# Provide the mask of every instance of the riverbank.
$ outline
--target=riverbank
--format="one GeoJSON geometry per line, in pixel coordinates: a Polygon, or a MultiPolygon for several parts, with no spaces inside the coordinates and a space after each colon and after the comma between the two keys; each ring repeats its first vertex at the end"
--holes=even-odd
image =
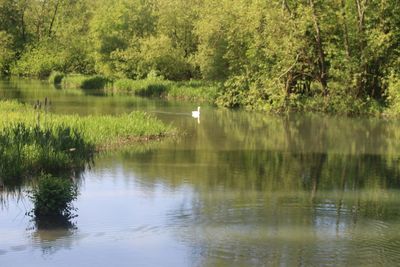
{"type": "Polygon", "coordinates": [[[143,112],[135,112],[114,116],[100,116],[96,115],[81,117],[77,115],[58,115],[46,112],[46,107],[44,103],[34,108],[14,101],[0,101],[0,144],[0,177],[4,179],[11,177],[18,177],[37,174],[43,172],[49,173],[82,168],[89,162],[96,151],[118,147],[132,143],[159,139],[168,136],[175,135],[175,129],[164,124],[159,120],[143,112]]]}
{"type": "Polygon", "coordinates": [[[140,80],[124,79],[118,79],[114,80],[100,75],[87,76],[78,74],[74,75],[66,75],[58,73],[53,73],[49,79],[50,83],[65,89],[76,89],[89,90],[96,89],[101,90],[108,95],[133,95],[147,97],[157,97],[169,99],[176,99],[193,102],[214,104],[220,107],[231,108],[242,108],[248,110],[280,114],[294,112],[310,112],[336,115],[355,116],[395,116],[399,114],[400,109],[395,104],[399,102],[396,92],[393,88],[388,92],[391,94],[390,101],[380,101],[367,97],[359,97],[349,94],[342,90],[331,90],[332,92],[326,95],[316,93],[307,95],[292,93],[288,95],[278,90],[273,94],[266,93],[258,88],[250,89],[239,88],[235,90],[236,85],[240,87],[243,85],[227,83],[223,84],[206,81],[197,80],[183,81],[169,81],[155,77],[140,80]]]}
{"type": "Polygon", "coordinates": [[[103,90],[106,95],[132,95],[150,97],[159,97],[169,99],[177,99],[194,102],[209,103],[215,103],[217,98],[220,86],[216,83],[198,80],[182,81],[173,81],[162,79],[158,77],[150,77],[146,79],[139,80],[125,79],[113,79],[98,75],[90,75],[71,74],[67,75],[55,72],[49,76],[49,82],[64,89],[77,89],[90,90],[94,89],[103,90]]]}

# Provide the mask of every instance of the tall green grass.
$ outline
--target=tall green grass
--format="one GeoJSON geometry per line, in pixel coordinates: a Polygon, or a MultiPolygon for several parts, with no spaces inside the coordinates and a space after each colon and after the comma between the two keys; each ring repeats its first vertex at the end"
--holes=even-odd
{"type": "Polygon", "coordinates": [[[142,80],[121,79],[114,81],[112,88],[112,93],[117,94],[132,94],[142,96],[161,96],[167,91],[170,86],[171,82],[163,80],[147,80],[149,79],[142,80]]]}
{"type": "Polygon", "coordinates": [[[109,79],[103,76],[99,75],[88,76],[84,75],[76,74],[66,75],[62,80],[62,85],[64,88],[68,88],[89,89],[104,89],[110,81],[109,79]]]}
{"type": "Polygon", "coordinates": [[[44,112],[13,101],[0,101],[0,150],[0,178],[16,177],[36,174],[40,172],[53,173],[63,170],[83,167],[91,158],[94,151],[122,145],[144,140],[159,138],[174,133],[174,128],[165,125],[157,119],[143,112],[136,112],[114,116],[90,116],[82,117],[75,115],[58,115],[44,112]]]}
{"type": "Polygon", "coordinates": [[[81,168],[90,161],[94,147],[91,143],[86,142],[78,131],[66,126],[60,125],[51,129],[41,127],[37,125],[32,127],[20,122],[18,123],[11,123],[0,131],[0,177],[5,179],[30,175],[34,175],[41,172],[56,173],[60,171],[77,168],[81,168]]]}
{"type": "Polygon", "coordinates": [[[170,99],[180,99],[190,101],[205,102],[214,103],[218,95],[219,87],[217,84],[203,81],[184,81],[176,82],[164,80],[153,80],[149,79],[141,80],[121,79],[115,81],[112,86],[113,87],[106,89],[114,94],[132,94],[142,96],[151,96],[164,97],[170,99]]]}
{"type": "Polygon", "coordinates": [[[55,84],[61,84],[63,88],[92,89],[103,89],[107,94],[118,95],[124,94],[151,97],[161,97],[169,99],[180,99],[195,102],[202,102],[215,103],[218,95],[220,86],[216,83],[197,80],[183,81],[176,82],[157,78],[150,77],[146,79],[139,80],[125,79],[118,79],[114,81],[103,76],[98,75],[90,76],[76,74],[72,74],[64,76],[60,73],[53,72],[49,79],[49,81],[55,84]]]}
{"type": "Polygon", "coordinates": [[[214,83],[195,80],[189,81],[184,81],[173,83],[169,89],[167,95],[168,98],[179,99],[195,102],[195,101],[200,102],[205,102],[214,103],[218,95],[219,89],[218,84],[214,83]]]}

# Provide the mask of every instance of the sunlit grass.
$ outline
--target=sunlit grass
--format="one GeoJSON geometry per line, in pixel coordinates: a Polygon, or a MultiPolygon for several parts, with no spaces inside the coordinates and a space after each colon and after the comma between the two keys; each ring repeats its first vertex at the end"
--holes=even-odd
{"type": "Polygon", "coordinates": [[[68,88],[89,89],[101,89],[105,88],[109,81],[106,77],[99,75],[88,76],[84,75],[76,74],[70,74],[62,78],[62,82],[60,79],[60,82],[64,88],[68,88]]]}
{"type": "Polygon", "coordinates": [[[40,172],[53,173],[62,170],[83,167],[90,159],[94,151],[147,140],[158,139],[167,135],[173,135],[175,131],[171,126],[166,126],[159,120],[143,112],[136,112],[115,116],[91,116],[81,117],[77,115],[58,115],[44,112],[14,101],[0,101],[0,150],[0,178],[15,177],[26,175],[32,175],[40,172]]]}
{"type": "Polygon", "coordinates": [[[57,77],[57,83],[61,83],[64,89],[101,89],[105,91],[105,93],[115,95],[133,95],[151,97],[160,97],[172,99],[180,99],[190,101],[214,103],[218,95],[220,86],[216,83],[208,82],[199,80],[181,81],[178,82],[155,78],[150,78],[138,80],[128,79],[118,79],[113,81],[102,76],[97,75],[91,76],[72,74],[64,76],[57,75],[54,73],[50,79],[54,84],[57,77]]]}
{"type": "Polygon", "coordinates": [[[47,129],[54,129],[61,126],[67,126],[79,132],[86,141],[96,146],[101,147],[117,144],[122,142],[124,143],[130,140],[147,139],[151,139],[173,134],[174,130],[171,126],[167,126],[156,118],[144,112],[133,112],[129,114],[124,114],[116,116],[102,115],[101,116],[95,115],[86,116],[53,114],[35,110],[29,106],[18,103],[14,101],[0,101],[0,111],[2,115],[0,118],[0,131],[10,126],[11,124],[19,122],[29,127],[35,127],[39,122],[39,127],[47,129]]]}
{"type": "Polygon", "coordinates": [[[114,81],[112,88],[107,88],[107,91],[112,91],[113,94],[133,94],[141,96],[157,96],[175,99],[180,99],[190,101],[196,101],[214,103],[217,96],[219,88],[218,85],[213,83],[195,80],[178,82],[163,80],[153,80],[149,79],[141,80],[122,79],[114,81]]]}

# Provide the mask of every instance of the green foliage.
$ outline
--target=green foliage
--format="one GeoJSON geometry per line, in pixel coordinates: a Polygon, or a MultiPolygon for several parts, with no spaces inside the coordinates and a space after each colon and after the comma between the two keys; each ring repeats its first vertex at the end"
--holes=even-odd
{"type": "Polygon", "coordinates": [[[110,81],[106,77],[99,75],[88,76],[84,75],[77,74],[73,75],[68,75],[64,78],[62,83],[63,87],[68,88],[90,89],[104,89],[106,86],[110,81]]]}
{"type": "Polygon", "coordinates": [[[23,76],[30,76],[42,78],[48,78],[52,71],[62,71],[63,69],[64,59],[57,49],[56,44],[47,41],[41,43],[34,47],[28,47],[25,52],[17,63],[13,66],[12,70],[11,70],[13,74],[23,76]]]}
{"type": "Polygon", "coordinates": [[[2,115],[0,119],[0,180],[8,182],[24,177],[29,177],[41,173],[57,174],[61,172],[80,170],[90,163],[95,150],[107,149],[137,142],[160,138],[168,134],[172,136],[175,132],[171,126],[165,126],[162,122],[143,112],[136,112],[115,116],[96,116],[80,117],[76,115],[53,115],[38,111],[13,101],[0,101],[0,111],[2,115]]]}
{"type": "Polygon", "coordinates": [[[389,108],[387,111],[388,114],[396,115],[400,115],[400,78],[393,75],[391,75],[388,80],[388,102],[389,108]]]}
{"type": "Polygon", "coordinates": [[[39,123],[42,130],[54,132],[59,128],[70,128],[72,132],[77,132],[82,138],[85,145],[94,145],[99,148],[118,145],[124,143],[134,142],[143,139],[147,139],[158,138],[167,135],[171,135],[175,133],[174,129],[170,126],[166,126],[158,119],[143,112],[133,112],[129,114],[123,114],[116,116],[87,116],[48,114],[44,112],[35,110],[28,106],[12,101],[0,101],[0,112],[4,115],[0,117],[0,130],[9,128],[10,123],[21,123],[30,128],[35,128],[38,123],[38,114],[39,116],[39,123]]]}
{"type": "Polygon", "coordinates": [[[129,46],[133,40],[136,40],[154,32],[155,26],[155,18],[152,13],[152,9],[150,1],[131,0],[131,1],[124,0],[112,1],[99,1],[99,5],[94,14],[93,18],[90,22],[90,30],[89,34],[93,39],[94,56],[96,59],[96,71],[107,76],[113,76],[119,67],[118,62],[115,58],[118,54],[122,53],[122,62],[124,57],[130,58],[130,53],[123,53],[129,46]]]}
{"type": "Polygon", "coordinates": [[[9,73],[9,68],[14,56],[14,51],[13,51],[11,46],[12,42],[11,36],[4,31],[0,31],[0,76],[4,75],[9,73]]]}
{"type": "Polygon", "coordinates": [[[24,176],[42,172],[56,173],[62,170],[67,170],[73,168],[82,168],[85,163],[89,161],[94,147],[85,141],[79,132],[63,125],[54,126],[51,128],[42,128],[38,126],[29,126],[21,122],[17,123],[9,122],[6,127],[4,125],[0,131],[0,141],[1,145],[0,152],[0,177],[6,179],[24,176]]]}
{"type": "Polygon", "coordinates": [[[138,70],[139,76],[147,76],[151,71],[156,70],[167,79],[172,80],[181,80],[188,77],[191,70],[191,66],[186,61],[184,57],[184,51],[174,47],[171,39],[166,36],[162,35],[157,37],[150,37],[141,41],[139,62],[138,70]]]}
{"type": "MultiPolygon", "coordinates": [[[[205,102],[214,103],[217,97],[219,90],[219,84],[195,80],[175,82],[149,76],[146,80],[117,79],[113,84],[112,94],[133,94],[141,96],[159,96],[174,99],[182,99],[190,101],[205,102]]],[[[153,71],[149,74],[155,73],[153,71]]]]}
{"type": "Polygon", "coordinates": [[[148,79],[144,80],[139,80],[121,79],[114,82],[113,87],[113,93],[128,93],[137,95],[142,96],[160,96],[167,91],[168,86],[169,88],[170,83],[169,81],[157,80],[152,80],[148,79]]]}
{"type": "Polygon", "coordinates": [[[194,102],[203,102],[214,103],[218,95],[220,86],[216,83],[207,82],[203,81],[195,80],[191,80],[189,81],[183,81],[172,83],[168,90],[167,95],[168,98],[177,99],[182,99],[194,102]]]}
{"type": "MultiPolygon", "coordinates": [[[[396,0],[377,1],[357,0],[345,0],[325,1],[317,0],[299,1],[291,0],[269,1],[225,0],[218,1],[210,0],[120,0],[111,2],[104,0],[77,0],[72,2],[53,0],[41,1],[4,1],[0,7],[0,69],[3,73],[28,76],[46,77],[53,71],[91,75],[100,75],[114,80],[121,79],[145,80],[153,71],[168,80],[177,81],[199,79],[217,81],[224,85],[218,101],[219,106],[240,107],[270,111],[304,110],[303,105],[310,105],[311,110],[337,110],[344,107],[343,113],[347,113],[349,101],[362,101],[360,107],[369,108],[389,101],[389,81],[391,75],[399,76],[400,8],[396,0]]],[[[179,95],[205,95],[201,90],[189,91],[180,87],[147,84],[133,85],[126,81],[117,83],[116,88],[120,90],[140,92],[145,95],[165,94],[166,90],[175,97],[179,95]]],[[[102,87],[102,81],[98,77],[83,87],[102,87]]],[[[82,80],[75,78],[73,87],[80,87],[82,80]]]]}
{"type": "Polygon", "coordinates": [[[36,218],[39,219],[45,217],[55,216],[59,216],[70,217],[73,210],[72,201],[76,200],[78,193],[77,186],[70,179],[60,178],[54,177],[50,175],[46,175],[42,174],[38,179],[36,184],[33,188],[29,195],[34,205],[33,212],[36,218]]]}
{"type": "Polygon", "coordinates": [[[65,74],[60,72],[54,71],[52,71],[48,79],[49,83],[56,85],[60,85],[65,75],[65,74]]]}

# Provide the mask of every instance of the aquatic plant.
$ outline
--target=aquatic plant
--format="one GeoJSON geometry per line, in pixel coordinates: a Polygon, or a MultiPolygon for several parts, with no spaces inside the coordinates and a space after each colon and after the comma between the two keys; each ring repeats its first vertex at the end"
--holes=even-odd
{"type": "Polygon", "coordinates": [[[34,126],[28,126],[23,123],[16,123],[0,130],[0,178],[7,179],[30,175],[34,175],[41,172],[54,173],[71,169],[83,168],[86,163],[90,162],[94,147],[91,143],[86,142],[78,131],[66,126],[59,126],[51,128],[42,128],[38,125],[34,126]]]}
{"type": "Polygon", "coordinates": [[[36,174],[42,172],[51,173],[82,168],[91,161],[92,154],[97,150],[101,150],[147,140],[156,139],[169,134],[174,134],[174,130],[171,126],[167,126],[157,119],[143,112],[134,112],[130,114],[124,114],[117,116],[91,116],[81,117],[77,115],[58,115],[44,112],[13,101],[0,101],[0,111],[3,116],[0,117],[0,178],[7,179],[36,174]]]}
{"type": "Polygon", "coordinates": [[[73,210],[72,201],[76,200],[78,193],[77,186],[70,179],[54,177],[50,175],[43,174],[38,178],[37,183],[29,193],[29,197],[32,201],[34,205],[33,212],[34,216],[38,219],[45,217],[54,216],[62,216],[68,218],[70,217],[73,210]]]}

